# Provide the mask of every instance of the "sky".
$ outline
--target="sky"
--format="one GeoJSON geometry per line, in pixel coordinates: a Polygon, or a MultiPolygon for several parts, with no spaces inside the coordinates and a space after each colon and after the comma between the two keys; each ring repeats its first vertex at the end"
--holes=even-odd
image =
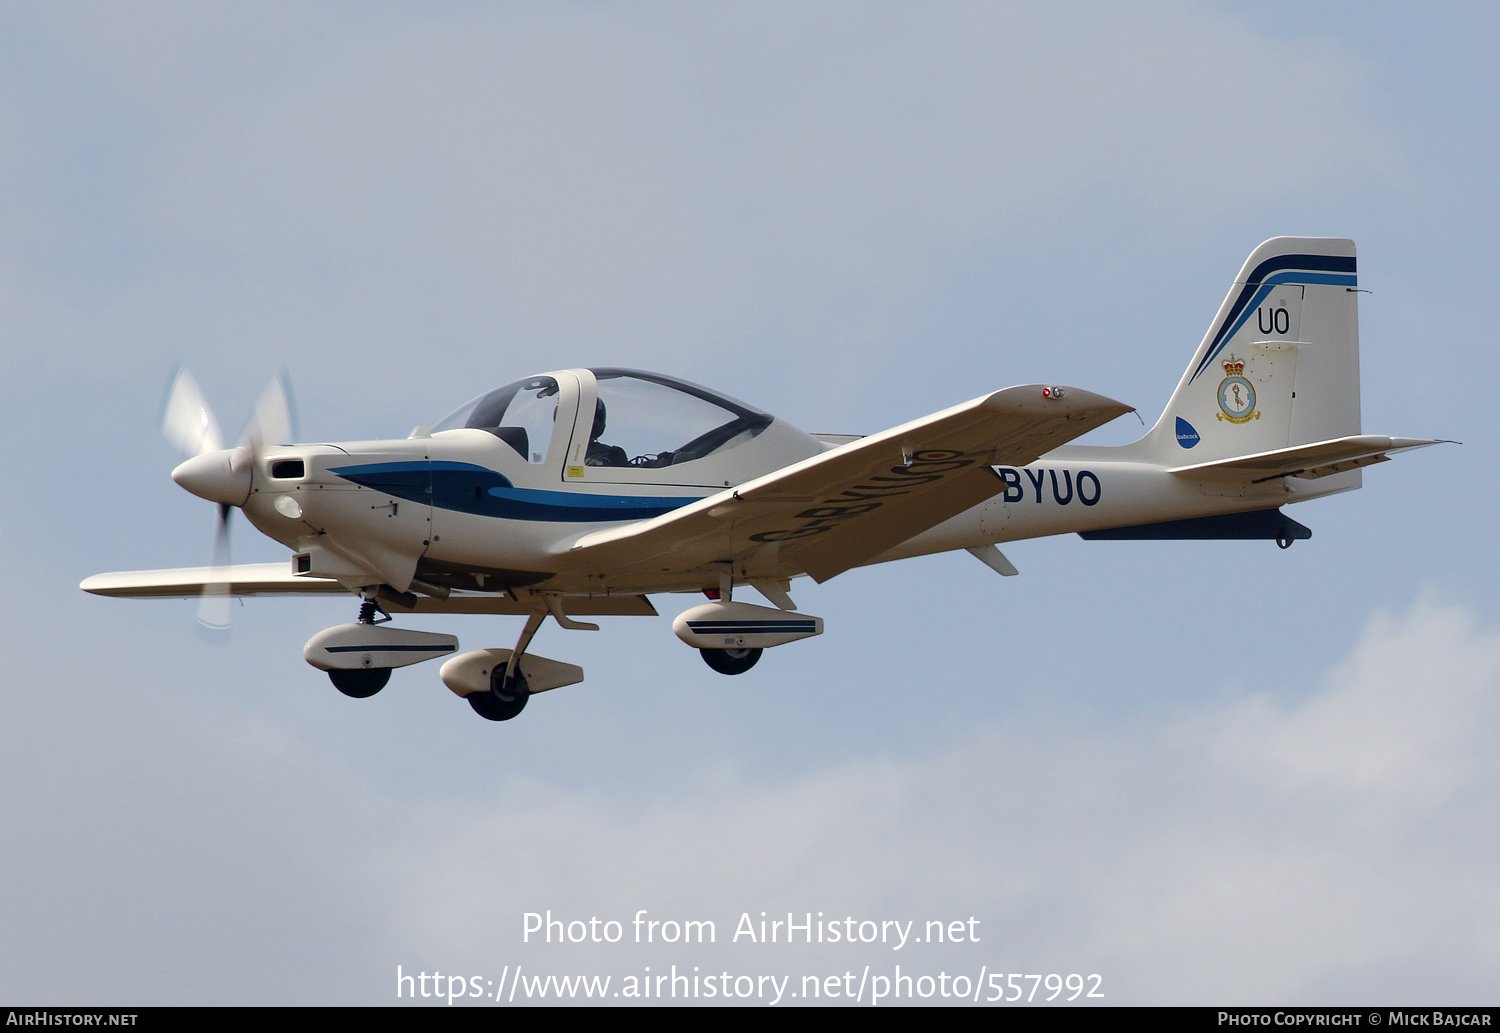
{"type": "MultiPolygon", "coordinates": [[[[1496,279],[1497,15],[1490,6],[1147,0],[1137,3],[62,3],[0,6],[0,390],[9,427],[0,498],[0,692],[8,728],[0,776],[0,1001],[31,1004],[394,1004],[495,1005],[494,985],[537,1003],[535,976],[610,976],[610,994],[649,973],[725,974],[732,1004],[798,1005],[806,976],[891,989],[968,985],[987,999],[992,973],[1079,975],[1104,1004],[1495,1004],[1500,948],[1499,572],[1492,528],[1496,362],[1485,305],[1496,279]],[[247,600],[226,643],[197,636],[193,602],[100,600],[76,588],[91,573],[207,563],[214,508],[175,487],[158,419],[172,370],[190,365],[232,437],[270,375],[288,369],[306,440],[402,437],[485,389],[537,372],[594,364],[655,369],[719,388],[814,432],[871,433],[1013,383],[1075,383],[1158,415],[1246,254],[1273,235],[1353,237],[1360,251],[1364,431],[1457,440],[1366,471],[1364,489],[1290,509],[1315,535],[1283,553],[1267,542],[1018,542],[1005,549],[1022,576],[1003,580],[962,553],[857,570],[792,593],[828,630],[725,680],[669,634],[678,597],[657,598],[663,618],[607,618],[597,634],[544,628],[533,648],[588,672],[505,725],[481,721],[420,664],[368,701],[343,698],[299,654],[311,634],[354,617],[352,600],[247,600]],[[886,931],[886,942],[764,942],[734,933],[762,916],[886,931]],[[620,925],[620,942],[540,943],[527,914],[620,925]],[[635,943],[642,920],[714,922],[714,943],[635,943]],[[441,999],[404,989],[400,975],[443,973],[441,999]],[[960,942],[890,941],[935,921],[960,942]]],[[[518,618],[412,619],[474,648],[513,644],[518,618]]],[[[239,524],[235,560],[278,561],[285,550],[239,524]]],[[[1123,444],[1143,429],[1127,416],[1084,440],[1123,444]]],[[[905,1003],[962,1005],[934,989],[905,1003]]]]}

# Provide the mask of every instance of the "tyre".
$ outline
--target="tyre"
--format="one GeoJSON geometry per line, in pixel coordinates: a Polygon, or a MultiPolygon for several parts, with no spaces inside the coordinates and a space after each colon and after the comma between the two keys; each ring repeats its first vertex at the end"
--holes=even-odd
{"type": "Polygon", "coordinates": [[[736,675],[744,673],[754,666],[763,652],[763,648],[721,649],[713,649],[703,648],[700,652],[705,662],[716,672],[726,675],[736,675]]]}
{"type": "Polygon", "coordinates": [[[391,668],[364,668],[362,669],[332,669],[327,672],[334,686],[344,695],[354,698],[367,698],[373,696],[386,686],[390,678],[391,668]]]}
{"type": "Polygon", "coordinates": [[[525,707],[530,695],[524,676],[518,673],[511,683],[508,692],[502,691],[507,664],[500,664],[495,667],[491,674],[491,691],[473,693],[465,697],[474,711],[486,720],[495,721],[506,721],[518,716],[525,707]]]}

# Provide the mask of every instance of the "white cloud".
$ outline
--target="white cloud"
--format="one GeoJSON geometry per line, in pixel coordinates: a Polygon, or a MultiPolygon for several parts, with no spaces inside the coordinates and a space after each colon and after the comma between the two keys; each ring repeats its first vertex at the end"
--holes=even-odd
{"type": "MultiPolygon", "coordinates": [[[[30,1000],[78,1002],[383,1002],[391,998],[395,965],[496,978],[503,965],[621,975],[676,963],[755,973],[829,974],[868,964],[921,972],[1100,972],[1112,1002],[1490,1002],[1500,947],[1500,886],[1494,873],[1500,720],[1500,636],[1465,608],[1424,599],[1402,615],[1377,615],[1347,657],[1327,673],[1291,669],[1276,648],[1247,634],[1225,639],[1225,667],[1202,680],[1213,701],[1122,723],[1059,706],[974,729],[943,748],[905,759],[872,757],[786,778],[744,777],[732,752],[720,767],[662,765],[656,786],[598,769],[564,734],[544,746],[572,759],[549,773],[527,774],[539,725],[483,729],[465,712],[454,727],[407,727],[371,751],[383,711],[337,698],[288,655],[243,677],[223,654],[183,653],[143,607],[122,610],[119,625],[75,624],[90,652],[13,661],[3,691],[11,736],[0,762],[0,910],[6,924],[0,992],[30,1000]],[[740,913],[906,920],[980,918],[979,945],[767,948],[727,943],[740,913]],[[549,947],[519,943],[523,912],[628,920],[642,907],[654,918],[714,919],[720,934],[715,947],[549,947]],[[400,775],[416,766],[430,773],[421,786],[400,775]]],[[[25,640],[43,641],[42,615],[13,610],[6,624],[25,640]]],[[[1148,694],[1150,673],[1121,670],[1119,692],[1148,694]]],[[[441,689],[410,695],[411,714],[440,707],[441,689]]]]}
{"type": "Polygon", "coordinates": [[[1026,728],[984,728],[947,752],[913,762],[859,762],[782,785],[712,784],[699,791],[668,792],[639,807],[610,797],[551,792],[447,812],[399,855],[410,888],[408,956],[439,956],[622,970],[630,952],[518,949],[519,913],[551,907],[558,915],[627,917],[643,906],[657,916],[713,917],[727,931],[741,912],[814,910],[876,918],[982,917],[987,946],[902,955],[812,947],[784,954],[733,949],[671,953],[672,958],[799,972],[867,963],[1025,966],[1025,971],[1100,971],[1115,1003],[1394,1000],[1491,1000],[1500,894],[1490,859],[1500,840],[1491,821],[1500,767],[1488,746],[1500,730],[1500,635],[1477,627],[1470,612],[1426,600],[1403,616],[1379,615],[1345,663],[1307,692],[1262,643],[1226,643],[1226,653],[1253,673],[1258,692],[1212,704],[1163,726],[1069,728],[1059,714],[1042,714],[1026,728]]]}
{"type": "Polygon", "coordinates": [[[1291,789],[1302,786],[1362,799],[1376,796],[1388,806],[1420,807],[1444,805],[1484,760],[1473,753],[1486,747],[1474,728],[1494,718],[1494,688],[1500,681],[1500,639],[1475,627],[1473,616],[1427,602],[1420,604],[1403,622],[1384,614],[1375,618],[1357,652],[1329,678],[1329,691],[1314,703],[1288,710],[1262,695],[1243,705],[1223,732],[1222,753],[1231,757],[1252,757],[1269,783],[1291,789]]]}

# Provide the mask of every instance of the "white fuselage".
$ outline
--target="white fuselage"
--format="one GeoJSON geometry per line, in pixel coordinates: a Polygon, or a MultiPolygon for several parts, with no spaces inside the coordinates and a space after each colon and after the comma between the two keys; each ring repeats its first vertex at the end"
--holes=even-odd
{"type": "MultiPolygon", "coordinates": [[[[588,469],[583,477],[566,477],[566,453],[554,464],[529,464],[489,432],[462,429],[412,439],[305,446],[271,451],[256,470],[245,513],[260,530],[297,551],[318,557],[309,573],[336,577],[351,588],[374,581],[404,591],[413,583],[488,592],[538,587],[575,596],[694,590],[717,584],[717,570],[703,566],[605,571],[576,569],[567,557],[570,544],[592,532],[627,525],[725,490],[829,447],[777,420],[756,438],[719,456],[660,470],[588,469]],[[302,461],[301,478],[272,478],[270,469],[290,459],[302,461]]],[[[1030,538],[1266,509],[1359,486],[1358,472],[1307,482],[1281,477],[1259,485],[1188,477],[1132,457],[1132,447],[1063,446],[1024,468],[995,467],[1003,490],[991,498],[881,554],[874,562],[1030,538]]],[[[786,566],[775,548],[744,565],[746,576],[784,580],[802,573],[786,566]]]]}
{"type": "Polygon", "coordinates": [[[1258,485],[1211,479],[1197,480],[1168,472],[1162,465],[1116,458],[1125,448],[1066,446],[1023,468],[996,468],[1007,481],[1006,491],[879,556],[876,562],[1024,539],[1263,510],[1360,487],[1359,474],[1339,475],[1308,483],[1281,477],[1258,485]]]}

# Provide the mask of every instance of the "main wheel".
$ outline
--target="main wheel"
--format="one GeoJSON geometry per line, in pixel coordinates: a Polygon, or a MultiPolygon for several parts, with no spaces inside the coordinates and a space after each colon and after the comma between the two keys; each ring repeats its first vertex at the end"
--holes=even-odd
{"type": "Polygon", "coordinates": [[[491,686],[488,692],[472,693],[466,697],[473,711],[489,721],[506,721],[518,716],[524,708],[529,698],[530,692],[524,677],[519,671],[506,690],[505,685],[505,675],[508,664],[498,664],[491,673],[491,686]]]}
{"type": "Polygon", "coordinates": [[[702,648],[700,652],[705,662],[716,672],[726,675],[737,675],[746,672],[756,664],[763,652],[763,648],[721,649],[702,648]]]}
{"type": "Polygon", "coordinates": [[[334,686],[345,695],[354,698],[367,698],[373,696],[386,686],[390,678],[391,668],[364,668],[362,669],[331,669],[327,672],[334,686]]]}

